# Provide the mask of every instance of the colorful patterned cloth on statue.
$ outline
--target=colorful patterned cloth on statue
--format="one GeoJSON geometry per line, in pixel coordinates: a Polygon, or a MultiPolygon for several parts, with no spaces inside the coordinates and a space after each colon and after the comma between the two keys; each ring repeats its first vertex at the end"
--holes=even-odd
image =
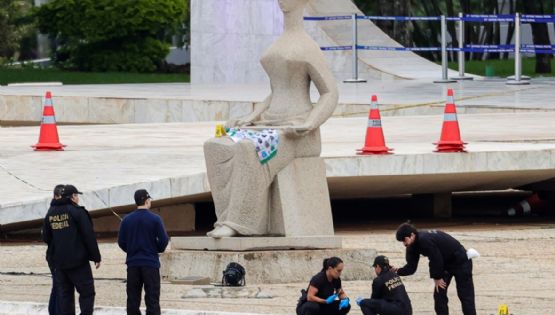
{"type": "Polygon", "coordinates": [[[277,130],[273,129],[264,129],[259,131],[247,129],[231,128],[227,132],[227,133],[235,143],[245,139],[251,141],[255,146],[258,157],[261,164],[265,164],[277,154],[277,149],[279,141],[279,134],[277,130]]]}

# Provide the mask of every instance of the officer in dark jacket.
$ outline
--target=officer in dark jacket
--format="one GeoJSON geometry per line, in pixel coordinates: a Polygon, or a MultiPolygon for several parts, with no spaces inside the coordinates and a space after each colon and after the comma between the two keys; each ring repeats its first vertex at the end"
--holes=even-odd
{"type": "Polygon", "coordinates": [[[74,185],[65,185],[62,199],[53,200],[44,221],[43,236],[44,241],[52,248],[52,262],[56,269],[56,280],[59,291],[61,313],[64,315],[69,314],[75,314],[73,287],[78,291],[81,314],[88,315],[93,313],[95,292],[92,272],[89,261],[95,262],[96,268],[100,267],[101,258],[90,215],[84,207],[78,205],[80,193],[74,185]]]}
{"type": "Polygon", "coordinates": [[[464,315],[476,315],[474,288],[472,276],[472,262],[467,256],[465,248],[454,238],[448,234],[441,231],[434,230],[424,231],[417,231],[415,227],[408,223],[401,224],[396,233],[397,240],[403,243],[406,248],[406,259],[407,263],[404,267],[397,269],[393,269],[399,276],[406,276],[414,274],[417,268],[420,256],[421,255],[428,257],[429,261],[429,268],[430,276],[435,282],[434,298],[436,315],[445,315],[449,314],[447,292],[448,287],[453,277],[455,277],[457,288],[457,293],[462,305],[462,310],[464,315]]]}
{"type": "Polygon", "coordinates": [[[370,299],[357,299],[357,303],[361,308],[364,315],[373,315],[377,314],[384,315],[412,315],[412,309],[410,300],[400,277],[391,271],[388,258],[385,256],[377,256],[374,261],[373,265],[377,276],[373,281],[372,286],[372,293],[370,299]]]}
{"type": "Polygon", "coordinates": [[[132,315],[140,315],[141,294],[144,285],[146,310],[146,314],[151,315],[158,315],[161,313],[159,301],[160,295],[160,269],[159,253],[163,253],[168,243],[169,239],[161,218],[157,215],[149,211],[152,199],[148,192],[144,189],[138,189],[134,195],[134,199],[137,206],[136,210],[125,216],[121,223],[118,238],[118,244],[122,250],[127,253],[126,261],[127,267],[127,314],[132,315]]]}
{"type": "MultiPolygon", "coordinates": [[[[48,243],[46,254],[46,258],[49,268],[51,272],[52,280],[52,287],[50,296],[49,300],[48,309],[49,315],[56,315],[60,314],[59,299],[57,298],[58,294],[58,290],[56,285],[55,268],[52,257],[53,249],[53,245],[48,243]]],[[[64,191],[65,185],[60,184],[56,185],[53,191],[53,198],[51,204],[56,200],[61,199],[64,191]]]]}

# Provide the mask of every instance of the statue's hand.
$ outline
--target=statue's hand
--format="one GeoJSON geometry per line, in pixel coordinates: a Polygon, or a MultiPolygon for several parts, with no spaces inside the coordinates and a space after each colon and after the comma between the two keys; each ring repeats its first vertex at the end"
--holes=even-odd
{"type": "Polygon", "coordinates": [[[231,120],[226,121],[224,125],[226,129],[227,128],[232,128],[237,126],[239,121],[238,119],[229,119],[231,120]]]}
{"type": "Polygon", "coordinates": [[[245,120],[241,119],[229,119],[225,124],[225,128],[230,128],[247,126],[252,125],[252,122],[250,121],[245,120]]]}
{"type": "Polygon", "coordinates": [[[298,126],[294,126],[288,127],[283,129],[283,133],[285,136],[292,137],[300,137],[304,136],[313,130],[313,128],[311,128],[307,125],[300,125],[298,126]]]}

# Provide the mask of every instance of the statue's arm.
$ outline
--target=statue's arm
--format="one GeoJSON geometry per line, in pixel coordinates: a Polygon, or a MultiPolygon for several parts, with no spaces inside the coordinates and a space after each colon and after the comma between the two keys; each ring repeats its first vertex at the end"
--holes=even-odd
{"type": "Polygon", "coordinates": [[[272,94],[269,94],[263,101],[259,103],[255,103],[254,106],[253,112],[245,116],[238,119],[231,119],[225,123],[225,127],[229,128],[233,127],[237,127],[253,125],[253,121],[259,120],[262,113],[267,109],[269,105],[271,100],[272,94]]]}
{"type": "Polygon", "coordinates": [[[308,70],[308,75],[315,85],[320,95],[320,98],[309,115],[305,123],[310,131],[317,128],[325,122],[333,113],[338,103],[338,92],[336,82],[334,77],[328,66],[324,56],[322,53],[321,58],[315,58],[309,62],[307,66],[308,70]]]}

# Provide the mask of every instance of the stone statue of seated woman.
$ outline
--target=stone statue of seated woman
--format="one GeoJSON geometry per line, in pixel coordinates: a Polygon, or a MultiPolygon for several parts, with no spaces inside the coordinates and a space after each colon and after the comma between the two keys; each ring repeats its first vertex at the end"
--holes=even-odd
{"type": "Polygon", "coordinates": [[[298,157],[318,157],[321,152],[321,144],[319,127],[333,114],[338,101],[338,94],[335,80],[318,45],[305,31],[303,25],[303,12],[308,0],[278,0],[280,7],[284,14],[284,32],[262,56],[261,63],[270,79],[271,93],[262,103],[257,105],[251,114],[241,119],[228,121],[225,126],[231,129],[231,136],[213,138],[204,143],[204,151],[208,176],[216,211],[217,220],[213,230],[206,235],[216,238],[244,235],[268,235],[269,201],[270,187],[277,173],[298,157]],[[320,95],[316,105],[312,104],[310,98],[310,87],[312,81],[320,95]]]}

